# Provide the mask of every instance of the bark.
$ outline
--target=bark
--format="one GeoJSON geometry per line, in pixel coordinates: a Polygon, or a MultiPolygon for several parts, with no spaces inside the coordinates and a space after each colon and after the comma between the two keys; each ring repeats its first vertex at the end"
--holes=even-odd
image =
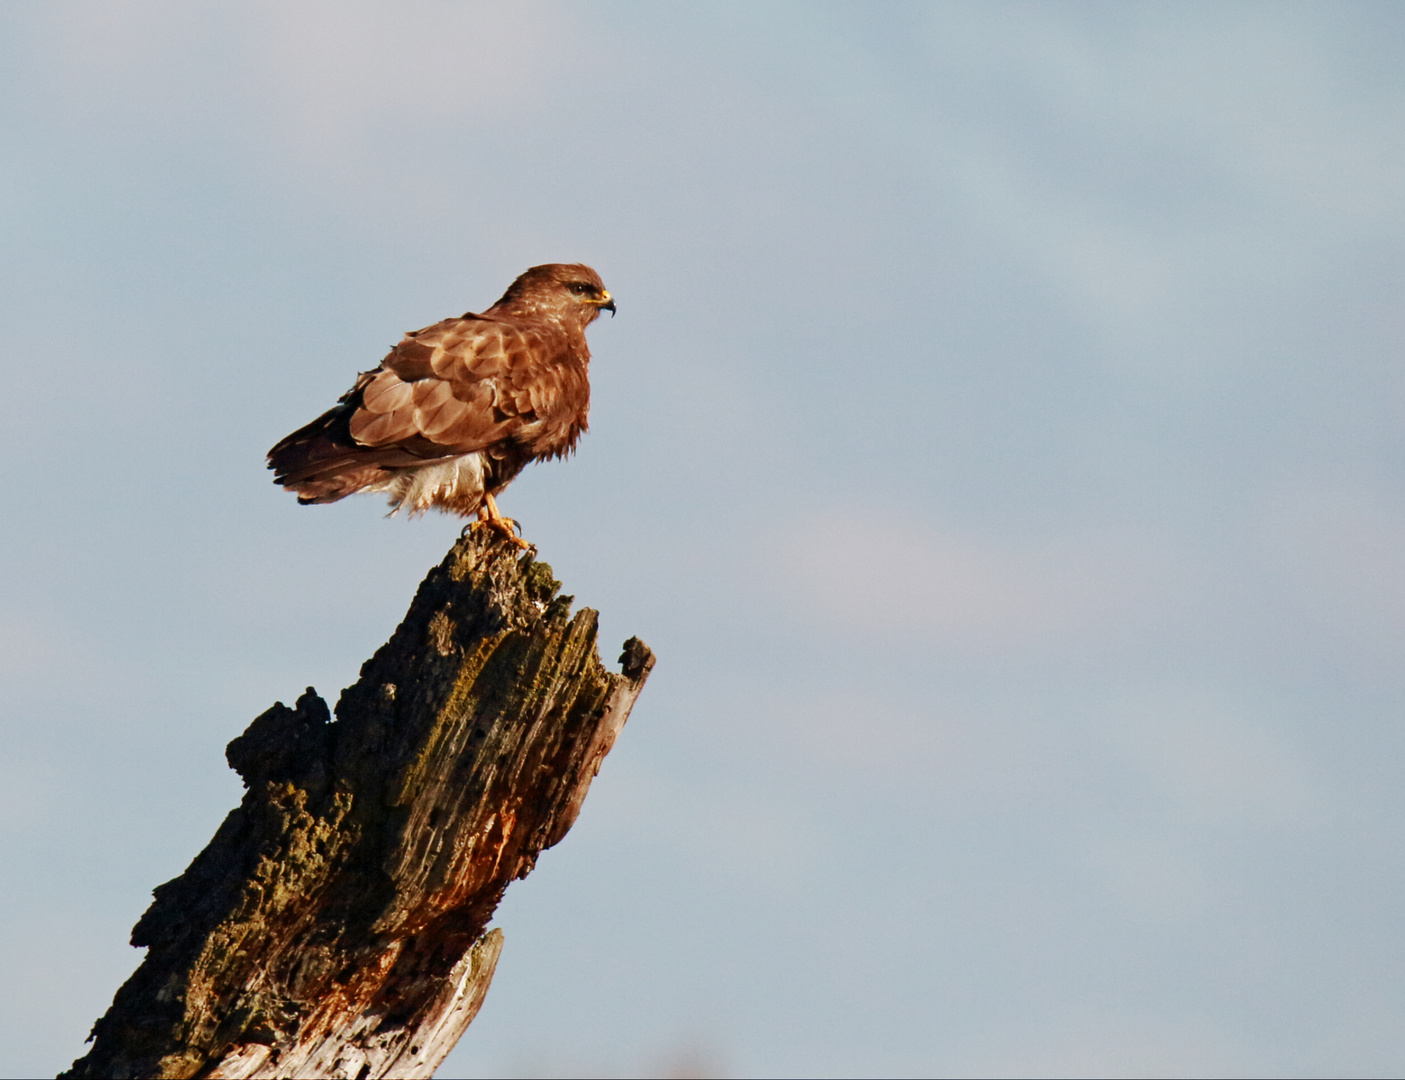
{"type": "Polygon", "coordinates": [[[159,887],[130,939],[149,953],[92,1031],[92,1048],[64,1077],[430,1077],[480,1008],[502,947],[502,933],[486,927],[508,884],[531,871],[540,852],[563,839],[655,661],[637,637],[625,643],[621,675],[606,672],[595,650],[597,614],[588,608],[574,614],[547,567],[492,536],[469,535],[425,578],[396,634],[362,668],[359,682],[344,692],[333,717],[310,687],[292,709],[277,703],[229,745],[226,756],[249,790],[182,876],[159,887]]]}

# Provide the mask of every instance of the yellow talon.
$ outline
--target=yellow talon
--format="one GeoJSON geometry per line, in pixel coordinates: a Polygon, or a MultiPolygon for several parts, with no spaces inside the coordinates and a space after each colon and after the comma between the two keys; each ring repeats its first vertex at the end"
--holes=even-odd
{"type": "Polygon", "coordinates": [[[479,520],[471,524],[472,529],[487,527],[499,532],[521,549],[529,549],[533,546],[518,536],[516,531],[517,523],[512,519],[504,517],[499,511],[493,496],[486,493],[482,507],[478,511],[479,520]]]}

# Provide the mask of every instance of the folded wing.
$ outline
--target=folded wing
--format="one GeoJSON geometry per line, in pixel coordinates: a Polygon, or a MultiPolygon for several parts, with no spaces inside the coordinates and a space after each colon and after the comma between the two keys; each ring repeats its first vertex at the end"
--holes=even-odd
{"type": "Polygon", "coordinates": [[[584,357],[576,356],[564,334],[556,335],[549,326],[515,326],[490,318],[471,315],[443,321],[406,336],[374,371],[365,373],[334,409],[280,442],[268,455],[278,483],[293,488],[310,501],[330,501],[364,487],[385,470],[408,467],[476,452],[509,452],[531,458],[559,455],[569,450],[583,428],[589,392],[584,357]]]}

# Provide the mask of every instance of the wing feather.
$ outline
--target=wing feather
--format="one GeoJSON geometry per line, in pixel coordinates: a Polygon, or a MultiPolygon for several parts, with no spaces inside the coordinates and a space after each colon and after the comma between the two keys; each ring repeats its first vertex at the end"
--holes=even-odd
{"type": "Polygon", "coordinates": [[[403,381],[397,373],[391,370],[382,370],[364,388],[362,398],[362,407],[374,413],[381,414],[393,412],[410,404],[413,398],[412,386],[403,381]]]}
{"type": "Polygon", "coordinates": [[[455,436],[460,426],[472,416],[473,411],[470,405],[452,397],[430,412],[421,411],[416,414],[416,424],[422,434],[436,443],[448,443],[458,441],[455,436]]]}
{"type": "Polygon", "coordinates": [[[417,414],[431,413],[453,396],[453,386],[449,381],[436,378],[427,378],[412,384],[412,392],[415,409],[417,414]]]}
{"type": "Polygon", "coordinates": [[[399,443],[419,433],[411,410],[399,410],[389,413],[380,414],[358,409],[351,417],[349,423],[350,434],[355,441],[363,446],[380,447],[399,443]]]}
{"type": "MultiPolygon", "coordinates": [[[[382,367],[392,371],[404,380],[417,380],[431,376],[433,372],[431,360],[435,352],[435,345],[419,339],[417,335],[408,335],[403,341],[396,345],[382,363],[382,367]]],[[[423,335],[427,331],[420,331],[418,335],[423,335]]]]}

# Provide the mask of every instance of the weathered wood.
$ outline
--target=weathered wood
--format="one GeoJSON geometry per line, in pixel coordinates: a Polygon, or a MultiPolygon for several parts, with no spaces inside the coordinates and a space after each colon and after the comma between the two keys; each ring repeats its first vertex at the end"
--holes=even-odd
{"type": "Polygon", "coordinates": [[[423,581],[404,621],[342,696],[333,721],[324,702],[310,688],[292,709],[276,703],[228,746],[227,756],[249,791],[182,876],[155,889],[155,900],[133,930],[132,943],[150,951],[93,1030],[93,1047],[64,1077],[430,1077],[483,1002],[502,944],[501,932],[486,927],[509,882],[530,872],[540,852],[563,839],[654,663],[653,655],[637,638],[625,643],[621,675],[606,672],[595,650],[597,615],[587,608],[574,614],[547,566],[488,536],[469,535],[423,581]]]}

